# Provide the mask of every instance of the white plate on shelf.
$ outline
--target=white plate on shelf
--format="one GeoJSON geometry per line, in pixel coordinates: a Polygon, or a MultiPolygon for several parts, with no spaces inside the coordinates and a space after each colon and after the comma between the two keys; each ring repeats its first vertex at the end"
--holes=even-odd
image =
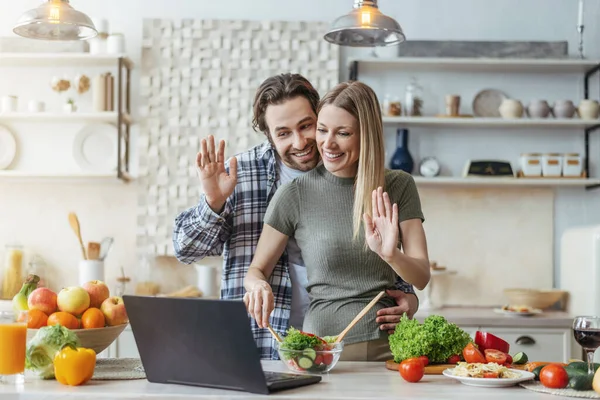
{"type": "Polygon", "coordinates": [[[506,316],[517,317],[528,317],[542,313],[542,310],[538,309],[530,309],[527,311],[516,311],[506,310],[499,308],[495,309],[494,310],[495,313],[502,314],[506,316]]]}
{"type": "Polygon", "coordinates": [[[495,89],[486,89],[477,93],[472,104],[474,115],[478,117],[493,117],[497,118],[501,117],[499,109],[504,99],[508,98],[507,94],[495,89]]]}
{"type": "Polygon", "coordinates": [[[118,149],[118,134],[117,127],[111,124],[92,124],[86,126],[76,135],[73,146],[73,155],[76,162],[81,168],[85,170],[102,172],[115,170],[117,165],[118,149]]]}
{"type": "Polygon", "coordinates": [[[454,368],[443,370],[444,376],[457,380],[463,384],[470,386],[495,388],[502,387],[509,387],[514,386],[521,382],[522,382],[534,379],[534,374],[530,372],[521,370],[510,369],[511,372],[514,372],[520,375],[518,378],[477,378],[458,376],[453,374],[454,368]]]}
{"type": "Polygon", "coordinates": [[[11,132],[4,126],[0,126],[0,170],[8,168],[13,161],[16,155],[17,144],[15,138],[11,132]]]}

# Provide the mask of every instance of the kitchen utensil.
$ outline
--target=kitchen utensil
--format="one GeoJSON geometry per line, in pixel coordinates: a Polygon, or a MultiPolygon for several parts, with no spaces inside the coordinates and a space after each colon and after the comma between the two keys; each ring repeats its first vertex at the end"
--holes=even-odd
{"type": "Polygon", "coordinates": [[[368,304],[363,309],[350,323],[338,336],[335,343],[341,342],[345,336],[358,321],[376,304],[383,295],[385,295],[385,291],[382,291],[368,304]]]}
{"type": "Polygon", "coordinates": [[[88,243],[87,252],[87,256],[89,260],[99,260],[100,256],[100,254],[101,244],[96,242],[90,242],[88,243]]]}
{"type": "Polygon", "coordinates": [[[0,169],[8,168],[13,161],[16,155],[17,144],[15,138],[11,132],[4,126],[0,126],[0,169]]]}
{"type": "MultiPolygon", "coordinates": [[[[453,364],[428,364],[425,368],[425,375],[442,375],[444,370],[453,368],[457,365],[453,364]]],[[[387,360],[385,363],[385,367],[389,370],[397,371],[399,367],[399,363],[394,362],[394,360],[387,360]]],[[[524,369],[526,365],[512,365],[511,368],[514,369],[524,369]]]]}
{"type": "Polygon", "coordinates": [[[94,124],[85,126],[76,136],[73,145],[73,156],[77,164],[84,170],[99,171],[109,171],[115,168],[117,164],[117,128],[111,124],[94,124]]]}
{"type": "Polygon", "coordinates": [[[332,370],[336,365],[340,358],[344,345],[343,343],[333,343],[326,346],[316,346],[313,350],[315,359],[307,358],[307,352],[313,353],[309,349],[297,350],[286,349],[280,342],[276,342],[273,347],[277,349],[280,359],[289,370],[295,373],[308,374],[323,374],[332,370]]]}
{"type": "Polygon", "coordinates": [[[279,336],[272,328],[269,323],[269,326],[268,324],[267,328],[269,331],[278,342],[282,342],[282,340],[279,336]]]}
{"type": "Polygon", "coordinates": [[[498,90],[492,89],[486,89],[477,93],[472,104],[474,114],[478,117],[491,117],[496,118],[500,117],[500,113],[499,108],[503,101],[509,97],[506,94],[498,90]]]}
{"type": "Polygon", "coordinates": [[[562,290],[546,290],[528,289],[510,288],[503,291],[504,295],[508,298],[510,305],[521,305],[543,310],[551,306],[565,296],[566,292],[562,290]]]}
{"type": "Polygon", "coordinates": [[[85,249],[81,235],[80,224],[77,216],[75,213],[71,212],[68,217],[70,225],[77,237],[79,241],[83,258],[83,259],[87,260],[86,250],[85,249]]]}
{"type": "MultiPolygon", "coordinates": [[[[94,350],[97,354],[103,351],[111,345],[123,331],[127,327],[128,323],[119,325],[103,327],[104,328],[86,329],[75,329],[71,331],[79,338],[81,347],[90,348],[94,350]]],[[[39,329],[27,329],[27,343],[34,337],[38,330],[39,329]]]]}
{"type": "Polygon", "coordinates": [[[100,246],[100,254],[99,259],[102,261],[106,258],[112,245],[114,241],[114,238],[110,237],[105,237],[107,238],[102,239],[100,246]]]}

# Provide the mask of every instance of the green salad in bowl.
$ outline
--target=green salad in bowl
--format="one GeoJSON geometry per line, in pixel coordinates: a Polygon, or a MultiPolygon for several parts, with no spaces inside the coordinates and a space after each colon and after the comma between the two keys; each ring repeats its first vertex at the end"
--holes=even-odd
{"type": "Polygon", "coordinates": [[[337,343],[335,341],[338,337],[320,337],[310,333],[307,333],[291,327],[281,342],[276,342],[276,347],[278,351],[280,358],[291,371],[302,373],[325,373],[330,371],[335,366],[339,359],[343,348],[343,342],[337,343]]]}

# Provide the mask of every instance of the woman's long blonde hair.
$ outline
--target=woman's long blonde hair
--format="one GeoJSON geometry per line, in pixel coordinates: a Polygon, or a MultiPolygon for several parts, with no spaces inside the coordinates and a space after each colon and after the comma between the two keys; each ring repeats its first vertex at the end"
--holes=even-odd
{"type": "Polygon", "coordinates": [[[358,238],[362,226],[363,212],[372,216],[372,191],[380,186],[384,187],[385,180],[383,123],[379,101],[374,91],[367,85],[358,81],[351,81],[338,84],[323,97],[318,107],[317,113],[326,105],[332,105],[343,109],[356,118],[359,124],[360,134],[360,148],[357,174],[355,179],[353,217],[353,239],[358,238]]]}

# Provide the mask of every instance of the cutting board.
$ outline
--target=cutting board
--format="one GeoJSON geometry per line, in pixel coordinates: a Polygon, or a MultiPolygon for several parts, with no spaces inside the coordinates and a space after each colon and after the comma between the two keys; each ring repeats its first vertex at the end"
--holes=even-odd
{"type": "MultiPolygon", "coordinates": [[[[453,364],[430,364],[425,367],[425,375],[441,375],[444,370],[449,368],[453,368],[457,365],[453,364]]],[[[394,362],[393,360],[389,360],[385,362],[386,369],[393,370],[397,371],[399,364],[394,362]]],[[[513,369],[524,369],[525,365],[514,365],[510,367],[513,369]]]]}

